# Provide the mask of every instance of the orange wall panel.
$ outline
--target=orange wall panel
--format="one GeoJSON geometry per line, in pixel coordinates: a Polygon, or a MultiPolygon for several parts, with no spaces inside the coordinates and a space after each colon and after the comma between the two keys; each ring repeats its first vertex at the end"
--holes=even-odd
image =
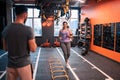
{"type": "Polygon", "coordinates": [[[93,25],[97,24],[101,24],[113,22],[120,22],[120,0],[105,0],[104,2],[104,0],[98,3],[94,2],[94,0],[90,2],[89,5],[86,6],[82,8],[81,13],[82,11],[81,18],[81,23],[83,23],[85,18],[86,17],[90,18],[90,19],[92,26],[92,35],[91,50],[92,50],[100,54],[109,58],[118,62],[120,62],[120,53],[110,50],[100,47],[94,45],[93,43],[94,35],[93,37],[94,33],[94,27],[93,25]]]}

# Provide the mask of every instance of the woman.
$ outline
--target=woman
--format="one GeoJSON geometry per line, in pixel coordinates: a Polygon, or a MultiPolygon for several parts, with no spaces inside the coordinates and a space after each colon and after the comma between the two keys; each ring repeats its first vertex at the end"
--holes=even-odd
{"type": "Polygon", "coordinates": [[[70,52],[71,42],[71,38],[72,36],[70,30],[66,27],[68,27],[68,23],[67,22],[63,22],[63,27],[59,32],[60,45],[64,54],[64,58],[67,66],[66,66],[68,69],[68,60],[70,56],[70,52]]]}

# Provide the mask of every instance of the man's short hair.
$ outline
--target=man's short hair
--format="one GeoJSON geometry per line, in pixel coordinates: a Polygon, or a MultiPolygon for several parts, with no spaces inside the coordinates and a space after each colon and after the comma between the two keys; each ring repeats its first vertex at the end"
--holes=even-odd
{"type": "Polygon", "coordinates": [[[19,15],[28,11],[27,7],[23,5],[19,5],[15,6],[15,11],[16,15],[19,15]]]}

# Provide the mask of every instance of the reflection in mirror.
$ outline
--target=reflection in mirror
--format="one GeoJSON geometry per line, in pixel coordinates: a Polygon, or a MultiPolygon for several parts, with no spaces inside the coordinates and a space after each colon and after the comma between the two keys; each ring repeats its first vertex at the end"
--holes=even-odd
{"type": "Polygon", "coordinates": [[[107,23],[109,24],[104,24],[103,27],[103,43],[102,47],[112,50],[114,50],[114,33],[115,29],[114,31],[115,27],[115,23],[107,23]]]}
{"type": "Polygon", "coordinates": [[[101,46],[102,44],[101,45],[102,39],[102,24],[98,24],[94,25],[94,45],[101,46]]]}
{"type": "Polygon", "coordinates": [[[116,49],[114,49],[118,52],[120,52],[120,22],[117,22],[116,25],[116,49]]]}

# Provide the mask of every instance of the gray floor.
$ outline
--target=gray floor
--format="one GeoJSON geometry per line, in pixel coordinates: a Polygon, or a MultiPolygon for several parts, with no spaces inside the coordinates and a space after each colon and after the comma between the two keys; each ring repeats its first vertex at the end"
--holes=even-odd
{"type": "MultiPolygon", "coordinates": [[[[54,48],[44,48],[38,47],[35,53],[31,53],[31,59],[33,63],[34,72],[33,76],[35,80],[52,80],[50,69],[49,62],[49,60],[52,56],[52,58],[56,58],[60,60],[62,63],[62,64],[68,75],[70,80],[120,80],[120,63],[118,63],[107,58],[97,54],[91,51],[90,50],[86,56],[81,56],[81,49],[80,49],[77,47],[72,47],[71,50],[71,55],[69,59],[69,68],[68,70],[65,66],[64,59],[62,55],[63,54],[60,47],[54,48]]],[[[2,51],[2,53],[0,50],[0,80],[5,80],[5,70],[7,62],[7,54],[3,56],[2,55],[6,52],[2,51]]],[[[55,80],[67,80],[65,79],[59,78],[55,80]]]]}

